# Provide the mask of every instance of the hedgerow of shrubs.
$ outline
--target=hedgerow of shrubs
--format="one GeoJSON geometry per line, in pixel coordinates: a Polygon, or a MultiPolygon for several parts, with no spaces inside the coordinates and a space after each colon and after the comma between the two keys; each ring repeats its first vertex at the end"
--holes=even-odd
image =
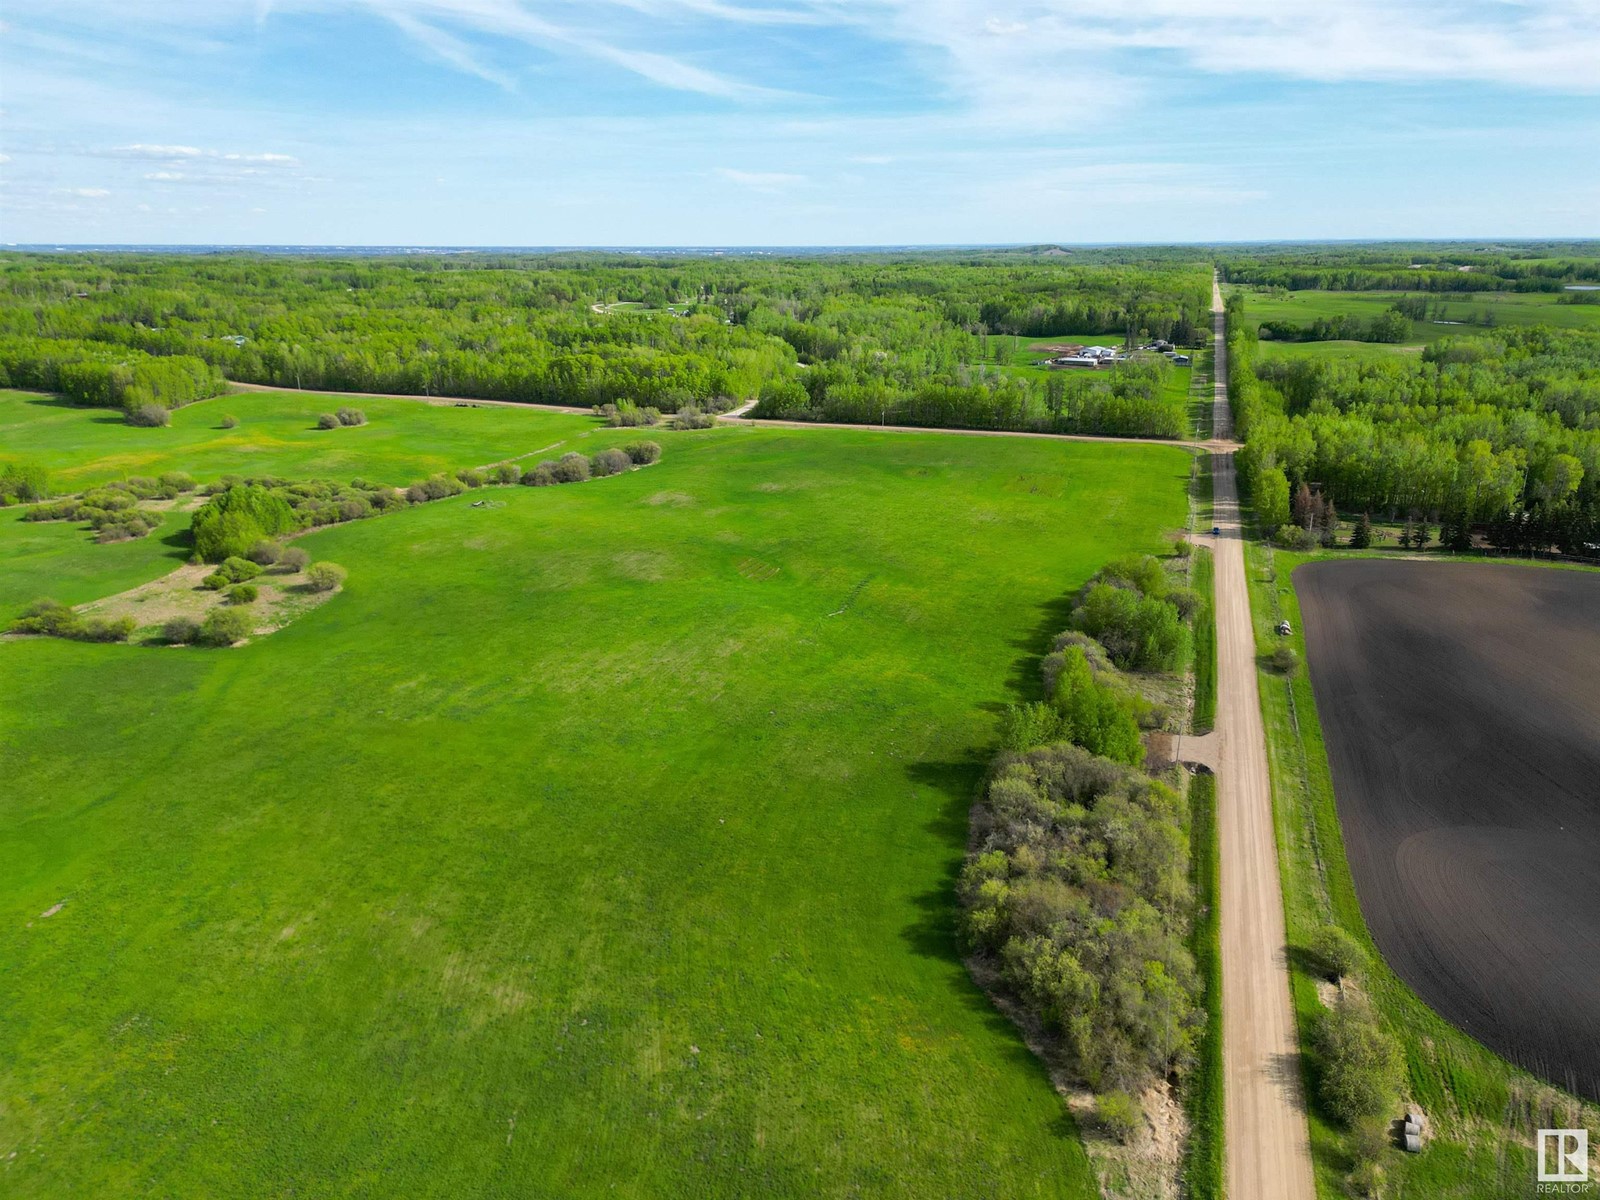
{"type": "Polygon", "coordinates": [[[81,616],[70,607],[50,599],[41,599],[28,606],[21,617],[11,624],[10,632],[38,634],[88,642],[126,642],[135,630],[137,624],[130,618],[103,618],[81,616]]]}
{"type": "Polygon", "coordinates": [[[1199,981],[1185,940],[1192,908],[1183,802],[1170,788],[1132,769],[1063,742],[998,757],[972,815],[975,848],[959,881],[966,944],[1059,1037],[1071,1067],[1096,1090],[1137,1092],[1149,1083],[1190,1065],[1203,1019],[1196,1003],[1199,981]]]}
{"type": "Polygon", "coordinates": [[[328,480],[291,481],[275,477],[244,478],[227,476],[204,489],[212,497],[195,515],[193,526],[197,553],[202,560],[214,562],[229,556],[248,557],[257,545],[285,533],[361,519],[404,506],[405,501],[389,486],[357,479],[347,485],[328,480]]]}
{"type": "Polygon", "coordinates": [[[1133,556],[1106,565],[1080,592],[1072,614],[1073,626],[1101,642],[1118,668],[1141,671],[1174,671],[1187,661],[1191,639],[1183,618],[1194,610],[1197,599],[1191,591],[1172,587],[1160,562],[1151,556],[1133,556]]]}
{"type": "Polygon", "coordinates": [[[23,517],[31,521],[82,520],[98,532],[97,541],[104,543],[145,536],[163,522],[163,515],[157,511],[137,507],[141,500],[172,499],[195,488],[194,480],[182,472],[168,472],[157,479],[135,477],[94,487],[77,496],[50,503],[37,505],[23,517]]]}
{"type": "Polygon", "coordinates": [[[662,452],[659,444],[652,441],[640,441],[618,448],[607,448],[590,457],[574,452],[565,453],[559,460],[545,460],[521,474],[520,481],[525,486],[548,486],[616,475],[659,461],[662,452]]]}

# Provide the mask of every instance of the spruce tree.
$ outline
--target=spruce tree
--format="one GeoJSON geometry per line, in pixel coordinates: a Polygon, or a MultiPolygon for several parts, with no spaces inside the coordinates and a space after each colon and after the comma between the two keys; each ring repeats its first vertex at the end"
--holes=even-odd
{"type": "Polygon", "coordinates": [[[1368,549],[1372,543],[1372,531],[1370,515],[1364,513],[1352,533],[1349,544],[1351,549],[1368,549]]]}

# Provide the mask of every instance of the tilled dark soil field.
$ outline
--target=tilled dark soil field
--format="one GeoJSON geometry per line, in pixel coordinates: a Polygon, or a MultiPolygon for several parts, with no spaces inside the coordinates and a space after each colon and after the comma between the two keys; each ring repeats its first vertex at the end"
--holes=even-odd
{"type": "Polygon", "coordinates": [[[1348,855],[1364,916],[1387,961],[1438,1013],[1500,1053],[1557,1084],[1600,1099],[1600,574],[1529,567],[1357,560],[1308,564],[1295,571],[1313,686],[1325,737],[1348,855]]]}

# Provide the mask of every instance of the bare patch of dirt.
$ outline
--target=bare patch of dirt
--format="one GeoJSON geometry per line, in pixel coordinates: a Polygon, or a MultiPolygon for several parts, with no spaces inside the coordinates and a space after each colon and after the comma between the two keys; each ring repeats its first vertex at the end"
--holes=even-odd
{"type": "MultiPolygon", "coordinates": [[[[114,619],[128,616],[139,626],[133,640],[153,640],[167,621],[183,616],[201,623],[216,608],[227,606],[225,592],[207,589],[202,582],[216,568],[210,564],[185,564],[160,579],[78,607],[83,614],[114,619]]],[[[275,567],[248,582],[258,588],[258,598],[246,607],[254,622],[253,636],[267,636],[333,597],[337,592],[313,592],[303,572],[281,573],[275,567]]]]}

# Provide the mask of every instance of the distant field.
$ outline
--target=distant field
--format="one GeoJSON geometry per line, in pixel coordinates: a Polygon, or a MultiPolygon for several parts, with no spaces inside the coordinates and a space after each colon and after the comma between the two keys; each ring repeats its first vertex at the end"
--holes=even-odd
{"type": "MultiPolygon", "coordinates": [[[[953,877],[965,849],[967,806],[994,737],[994,714],[1033,674],[1018,655],[1060,624],[1059,599],[1112,554],[1156,547],[1184,519],[1189,457],[1179,450],[977,438],[741,428],[667,435],[661,465],[581,486],[497,491],[504,508],[474,511],[463,497],[308,535],[302,545],[350,568],[346,591],[288,629],[236,651],[158,650],[40,641],[0,642],[0,762],[8,813],[1,830],[0,1138],[8,1195],[759,1196],[1095,1196],[1080,1140],[1040,1065],[967,978],[953,945],[953,877]]],[[[582,419],[365,403],[375,430],[438,413],[472,432],[429,454],[452,465],[542,446],[582,419]]],[[[90,424],[78,478],[122,472],[115,443],[150,433],[90,424]]],[[[200,474],[239,468],[199,420],[185,465],[200,474]]],[[[424,455],[396,438],[389,478],[422,473],[424,455]]],[[[248,430],[282,398],[230,398],[248,430]]],[[[301,452],[295,417],[283,417],[284,472],[301,452]]],[[[305,470],[357,470],[306,449],[305,470]]],[[[71,434],[57,433],[60,470],[69,467],[71,434]]],[[[109,591],[140,564],[107,570],[109,591]]],[[[138,542],[88,554],[148,553],[138,542]]]]}
{"type": "MultiPolygon", "coordinates": [[[[1459,324],[1440,324],[1432,320],[1412,321],[1412,342],[1418,345],[1460,332],[1484,332],[1483,315],[1490,312],[1498,325],[1548,324],[1555,327],[1600,329],[1600,306],[1558,304],[1555,294],[1529,293],[1483,293],[1470,299],[1428,296],[1430,308],[1436,301],[1444,305],[1443,319],[1459,324]]],[[[1278,319],[1304,324],[1349,313],[1369,320],[1384,313],[1402,293],[1303,291],[1277,295],[1245,288],[1245,314],[1253,324],[1278,319]]]]}
{"type": "Polygon", "coordinates": [[[38,393],[0,391],[0,455],[33,458],[49,468],[55,489],[66,492],[125,476],[180,469],[204,480],[230,473],[349,479],[358,476],[401,485],[439,471],[479,465],[526,453],[599,427],[598,420],[528,406],[455,408],[408,400],[319,396],[311,392],[240,393],[218,397],[175,410],[167,428],[133,428],[109,410],[77,407],[38,393]],[[346,405],[361,408],[370,420],[364,427],[316,430],[318,415],[346,405]],[[226,414],[239,418],[234,430],[221,427],[226,414]]]}

